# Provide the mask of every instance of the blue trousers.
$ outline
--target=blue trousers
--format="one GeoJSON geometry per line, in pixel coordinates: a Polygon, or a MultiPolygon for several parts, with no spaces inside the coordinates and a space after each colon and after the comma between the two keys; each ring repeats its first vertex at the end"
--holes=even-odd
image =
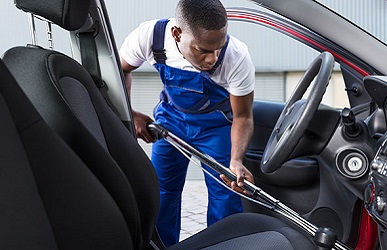
{"type": "MultiPolygon", "coordinates": [[[[197,149],[209,155],[222,164],[227,167],[229,166],[231,147],[230,132],[231,124],[220,111],[216,111],[210,114],[203,114],[197,115],[187,114],[174,110],[169,103],[162,103],[163,107],[158,107],[155,117],[156,121],[164,126],[174,134],[182,139],[197,149]]],[[[166,246],[172,245],[178,242],[179,238],[181,222],[181,196],[185,181],[189,160],[184,156],[175,148],[167,142],[162,139],[153,144],[152,155],[152,161],[158,176],[160,188],[160,208],[156,226],[159,232],[161,238],[166,246]]],[[[225,217],[235,213],[242,212],[242,204],[239,196],[224,187],[205,173],[205,181],[208,191],[207,225],[208,226],[225,217]]],[[[205,166],[204,167],[219,179],[219,174],[205,166]]]]}

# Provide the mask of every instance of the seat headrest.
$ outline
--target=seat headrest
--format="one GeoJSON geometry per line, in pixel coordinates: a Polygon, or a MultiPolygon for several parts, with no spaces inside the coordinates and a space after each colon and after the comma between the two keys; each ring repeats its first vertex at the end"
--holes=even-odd
{"type": "Polygon", "coordinates": [[[86,21],[91,2],[91,0],[15,0],[16,7],[22,10],[42,17],[52,22],[65,29],[70,31],[79,29],[86,21]]]}

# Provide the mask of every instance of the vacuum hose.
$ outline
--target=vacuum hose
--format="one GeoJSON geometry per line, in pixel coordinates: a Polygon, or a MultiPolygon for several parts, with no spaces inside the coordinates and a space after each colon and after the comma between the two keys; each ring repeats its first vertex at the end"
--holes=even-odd
{"type": "MultiPolygon", "coordinates": [[[[314,241],[318,249],[333,249],[345,250],[352,249],[336,239],[335,233],[329,228],[318,227],[308,221],[296,212],[265,192],[260,188],[245,179],[243,188],[252,196],[250,197],[242,193],[236,193],[243,197],[280,214],[311,235],[314,239],[314,241]]],[[[230,169],[225,167],[210,156],[194,148],[159,124],[155,123],[149,123],[147,126],[148,131],[156,140],[164,139],[189,158],[191,155],[218,173],[226,176],[231,181],[237,181],[237,177],[230,169]]],[[[223,185],[230,190],[234,191],[224,183],[219,181],[223,185]]]]}

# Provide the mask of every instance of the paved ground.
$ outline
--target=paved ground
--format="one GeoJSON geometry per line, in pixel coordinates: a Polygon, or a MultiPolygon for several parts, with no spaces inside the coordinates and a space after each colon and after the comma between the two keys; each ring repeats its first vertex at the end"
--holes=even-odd
{"type": "Polygon", "coordinates": [[[182,202],[182,223],[181,227],[180,240],[182,240],[206,228],[206,222],[207,200],[207,190],[205,185],[204,180],[187,180],[183,191],[182,202]]]}

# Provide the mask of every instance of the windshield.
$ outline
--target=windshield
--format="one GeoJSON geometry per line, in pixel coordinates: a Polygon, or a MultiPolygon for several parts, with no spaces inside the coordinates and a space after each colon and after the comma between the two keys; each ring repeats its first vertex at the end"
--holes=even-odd
{"type": "Polygon", "coordinates": [[[339,0],[341,1],[333,0],[320,0],[316,1],[346,18],[377,38],[387,44],[386,14],[387,8],[387,1],[383,0],[375,0],[371,1],[367,0],[339,0]]]}

